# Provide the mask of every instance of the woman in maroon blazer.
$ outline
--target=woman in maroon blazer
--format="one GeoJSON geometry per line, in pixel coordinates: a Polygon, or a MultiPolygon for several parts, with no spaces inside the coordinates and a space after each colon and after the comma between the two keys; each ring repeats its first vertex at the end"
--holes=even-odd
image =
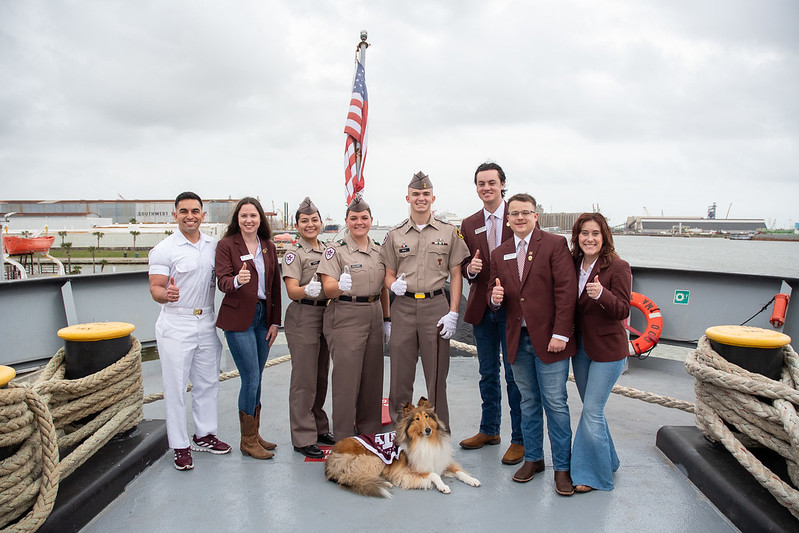
{"type": "Polygon", "coordinates": [[[604,413],[604,408],[612,388],[622,371],[628,352],[628,340],[623,321],[630,315],[631,273],[629,265],[616,254],[610,229],[604,216],[598,213],[582,213],[574,224],[571,238],[572,252],[579,281],[576,323],[578,335],[578,351],[572,359],[573,374],[584,406],[574,439],[571,460],[571,474],[576,492],[588,492],[592,490],[613,490],[613,474],[618,468],[619,462],[604,413]]]}
{"type": "Polygon", "coordinates": [[[258,432],[260,417],[261,377],[270,348],[277,336],[281,320],[281,302],[280,275],[275,244],[270,241],[271,232],[262,207],[257,199],[247,196],[237,204],[224,236],[217,246],[215,265],[218,287],[225,295],[218,315],[217,326],[223,330],[231,353],[241,377],[241,386],[238,402],[241,436],[240,448],[243,454],[260,459],[271,458],[276,445],[261,438],[258,432]]]}

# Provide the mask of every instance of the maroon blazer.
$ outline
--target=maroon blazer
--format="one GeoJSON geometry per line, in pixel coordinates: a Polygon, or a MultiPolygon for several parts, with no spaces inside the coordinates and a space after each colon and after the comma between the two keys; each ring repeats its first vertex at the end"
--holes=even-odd
{"type": "MultiPolygon", "coordinates": [[[[233,281],[243,265],[241,257],[250,254],[240,233],[223,239],[217,244],[215,267],[218,287],[225,295],[219,311],[216,326],[224,330],[231,331],[244,331],[250,326],[254,318],[257,301],[258,274],[253,260],[247,260],[248,268],[251,272],[251,281],[236,289],[233,281]]],[[[276,247],[273,242],[261,240],[265,266],[265,285],[267,309],[266,326],[281,325],[281,299],[280,276],[276,247]]]]}
{"type": "Polygon", "coordinates": [[[574,264],[565,239],[561,236],[545,232],[536,227],[531,235],[527,256],[533,260],[526,260],[521,282],[519,278],[516,258],[505,259],[506,255],[515,255],[515,239],[510,239],[502,243],[494,252],[491,259],[491,273],[499,278],[504,290],[503,304],[507,309],[506,334],[509,362],[514,363],[521,335],[522,315],[525,319],[531,342],[538,358],[547,364],[571,357],[576,353],[574,322],[576,302],[575,296],[578,287],[574,264]],[[546,351],[553,333],[569,338],[566,349],[557,353],[546,351]]]}
{"type": "MultiPolygon", "coordinates": [[[[494,278],[491,274],[488,243],[484,213],[483,208],[462,221],[461,232],[471,255],[462,262],[462,275],[469,284],[469,292],[464,319],[466,323],[476,325],[480,323],[486,310],[487,296],[490,292],[490,286],[494,285],[494,278]],[[470,279],[467,271],[468,265],[474,255],[479,250],[483,264],[483,268],[474,279],[470,279]],[[474,231],[484,228],[479,234],[474,231]]],[[[514,237],[511,229],[505,224],[505,220],[498,221],[502,225],[501,242],[514,237]]],[[[505,211],[507,214],[507,203],[505,203],[505,211]]]]}
{"type": "MultiPolygon", "coordinates": [[[[597,274],[603,287],[602,292],[597,300],[592,299],[583,288],[577,303],[577,332],[582,338],[586,352],[591,360],[602,362],[618,361],[627,357],[629,353],[627,333],[622,322],[629,316],[632,278],[629,264],[617,256],[612,256],[611,266],[603,269],[599,267],[600,259],[595,263],[589,276],[589,282],[593,282],[597,274]]],[[[581,258],[575,264],[575,272],[579,272],[581,258]]]]}

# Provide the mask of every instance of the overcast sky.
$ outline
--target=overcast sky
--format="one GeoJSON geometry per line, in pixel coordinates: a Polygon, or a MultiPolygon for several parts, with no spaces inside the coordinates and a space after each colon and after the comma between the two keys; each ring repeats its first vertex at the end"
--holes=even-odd
{"type": "Polygon", "coordinates": [[[190,188],[208,199],[258,195],[267,209],[289,203],[291,212],[309,194],[326,217],[344,218],[343,135],[360,29],[370,32],[365,70],[371,106],[365,195],[379,224],[394,224],[407,216],[406,187],[413,173],[422,170],[433,180],[437,209],[467,216],[481,207],[472,182],[475,166],[490,159],[505,168],[509,193],[530,192],[547,211],[590,211],[596,204],[615,226],[631,215],[705,216],[710,203],[718,203],[718,217],[763,218],[782,228],[799,221],[799,3],[794,0],[719,0],[387,1],[158,0],[114,1],[3,0],[0,4],[0,199],[164,199],[190,188]]]}

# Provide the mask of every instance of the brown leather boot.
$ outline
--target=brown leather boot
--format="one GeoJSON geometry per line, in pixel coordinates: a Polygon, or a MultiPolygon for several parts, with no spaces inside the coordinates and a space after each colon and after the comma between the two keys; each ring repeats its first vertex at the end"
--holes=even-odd
{"type": "Polygon", "coordinates": [[[277,446],[277,444],[265,440],[259,435],[261,405],[256,405],[254,417],[256,422],[256,432],[255,434],[261,447],[267,450],[274,450],[277,446]]]}
{"type": "Polygon", "coordinates": [[[259,443],[256,437],[257,425],[254,417],[239,411],[240,426],[241,434],[240,449],[243,455],[248,455],[257,459],[268,459],[274,456],[274,453],[263,448],[259,443]]]}

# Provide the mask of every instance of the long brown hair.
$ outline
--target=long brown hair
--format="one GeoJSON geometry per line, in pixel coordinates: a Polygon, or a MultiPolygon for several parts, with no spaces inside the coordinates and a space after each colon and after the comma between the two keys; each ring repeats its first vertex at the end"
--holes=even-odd
{"type": "Polygon", "coordinates": [[[574,224],[572,229],[571,244],[571,252],[575,262],[579,259],[583,258],[584,254],[579,245],[579,236],[584,224],[589,221],[594,221],[599,225],[603,243],[599,253],[600,269],[610,267],[613,256],[617,256],[614,245],[611,231],[606,219],[601,213],[583,213],[579,215],[574,224]]]}
{"type": "Polygon", "coordinates": [[[262,239],[267,241],[271,239],[272,232],[260,202],[256,198],[250,197],[245,197],[240,200],[236,206],[232,215],[231,220],[227,227],[223,238],[232,236],[241,233],[238,221],[238,214],[243,206],[249,204],[254,206],[259,214],[260,220],[259,226],[256,234],[262,239]]]}

